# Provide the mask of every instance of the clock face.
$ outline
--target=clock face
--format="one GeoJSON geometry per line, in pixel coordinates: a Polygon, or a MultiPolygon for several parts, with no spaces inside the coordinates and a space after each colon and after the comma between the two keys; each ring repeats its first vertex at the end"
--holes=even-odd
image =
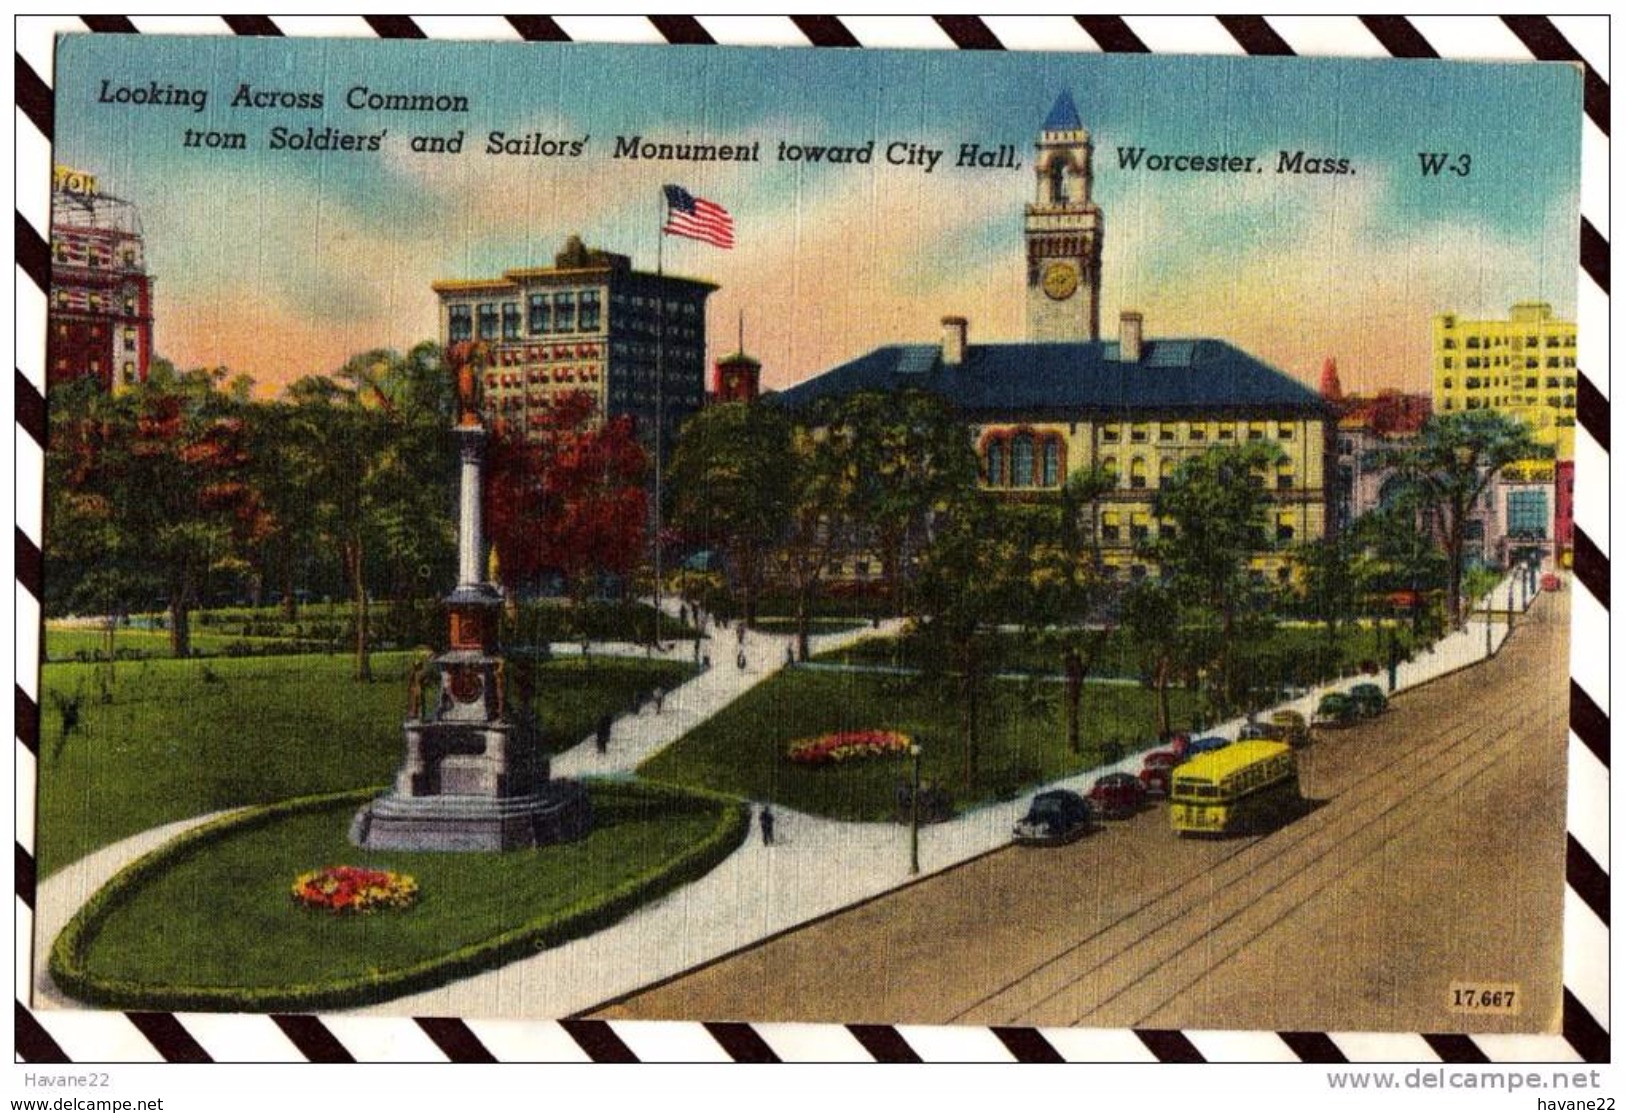
{"type": "Polygon", "coordinates": [[[1046,295],[1054,300],[1061,301],[1070,297],[1077,289],[1079,278],[1077,269],[1066,262],[1052,262],[1045,267],[1042,277],[1042,287],[1046,295]]]}

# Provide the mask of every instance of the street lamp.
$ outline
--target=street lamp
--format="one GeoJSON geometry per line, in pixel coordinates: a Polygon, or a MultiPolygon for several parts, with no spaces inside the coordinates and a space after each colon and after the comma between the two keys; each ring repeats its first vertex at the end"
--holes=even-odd
{"type": "Polygon", "coordinates": [[[911,777],[912,781],[910,825],[910,875],[918,875],[920,871],[919,862],[919,812],[921,779],[920,772],[921,747],[917,744],[912,744],[909,750],[912,763],[911,777]]]}

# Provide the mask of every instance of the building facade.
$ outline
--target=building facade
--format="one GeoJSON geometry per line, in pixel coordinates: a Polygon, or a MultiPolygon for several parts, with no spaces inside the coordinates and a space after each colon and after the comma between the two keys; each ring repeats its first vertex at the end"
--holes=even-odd
{"type": "Polygon", "coordinates": [[[1142,340],[1138,314],[1125,314],[1121,338],[1115,342],[969,344],[965,318],[946,317],[941,345],[887,345],[773,396],[795,410],[825,399],[870,391],[920,390],[943,397],[964,420],[978,457],[981,487],[1012,498],[1057,496],[1070,473],[1094,467],[1113,477],[1113,485],[1091,510],[1093,529],[1107,574],[1133,581],[1151,572],[1142,548],[1164,528],[1152,509],[1158,491],[1183,461],[1218,446],[1267,441],[1282,450],[1279,464],[1253,480],[1271,496],[1266,528],[1276,548],[1258,554],[1251,563],[1254,579],[1283,582],[1291,578],[1290,546],[1327,535],[1328,432],[1335,415],[1314,391],[1220,339],[1142,340]]]}
{"type": "Polygon", "coordinates": [[[1451,312],[1433,318],[1433,405],[1440,414],[1490,408],[1521,418],[1530,425],[1536,443],[1552,448],[1557,459],[1573,460],[1577,385],[1577,330],[1574,322],[1557,319],[1548,303],[1531,301],[1513,304],[1507,319],[1466,320],[1451,312]]]}
{"type": "Polygon", "coordinates": [[[94,177],[58,166],[53,181],[51,220],[51,269],[47,345],[47,386],[83,377],[95,378],[105,390],[112,391],[147,381],[153,350],[152,277],[147,273],[139,214],[132,203],[101,192],[94,177]]]}
{"type": "Polygon", "coordinates": [[[440,302],[440,336],[443,344],[474,340],[487,343],[493,355],[482,384],[482,403],[487,419],[534,435],[545,424],[548,407],[562,394],[584,391],[594,396],[603,419],[631,415],[645,444],[655,445],[657,420],[662,427],[659,443],[668,454],[681,423],[705,404],[706,299],[717,287],[707,281],[635,271],[628,256],[588,248],[573,235],[550,267],[512,269],[493,279],[441,280],[432,284],[440,302]]]}

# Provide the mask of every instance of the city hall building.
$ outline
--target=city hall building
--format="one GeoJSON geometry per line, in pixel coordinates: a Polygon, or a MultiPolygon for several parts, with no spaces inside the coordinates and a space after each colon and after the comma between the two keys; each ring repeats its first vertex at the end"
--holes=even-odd
{"type": "Polygon", "coordinates": [[[545,423],[548,409],[561,394],[585,390],[594,397],[603,418],[631,415],[645,444],[654,445],[657,410],[665,427],[660,441],[668,454],[681,424],[705,402],[706,299],[718,287],[706,281],[634,270],[628,256],[589,248],[573,235],[550,267],[510,269],[497,278],[444,280],[431,284],[439,298],[440,335],[443,345],[478,339],[489,346],[492,358],[482,383],[482,403],[487,420],[501,420],[533,437],[545,423]]]}
{"type": "Polygon", "coordinates": [[[1092,198],[1092,143],[1065,93],[1048,116],[1037,143],[1035,200],[1025,207],[1027,342],[974,344],[965,317],[945,317],[941,343],[885,345],[773,396],[792,410],[861,392],[919,390],[944,398],[965,421],[979,459],[982,488],[1016,499],[1058,495],[1069,473],[1096,466],[1116,479],[1094,514],[1094,530],[1107,569],[1121,578],[1141,578],[1151,571],[1138,547],[1159,534],[1152,501],[1182,461],[1215,447],[1267,440],[1280,448],[1283,458],[1270,474],[1253,477],[1270,495],[1267,529],[1278,548],[1256,554],[1254,578],[1284,582],[1291,576],[1290,545],[1326,536],[1328,456],[1337,415],[1318,393],[1221,338],[1146,338],[1140,313],[1123,312],[1116,341],[1099,338],[1100,255],[1104,217],[1092,198]]]}

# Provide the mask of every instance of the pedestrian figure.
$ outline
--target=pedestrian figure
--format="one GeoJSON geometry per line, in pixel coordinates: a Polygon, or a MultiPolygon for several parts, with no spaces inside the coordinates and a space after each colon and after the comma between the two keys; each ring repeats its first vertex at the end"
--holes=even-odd
{"type": "Polygon", "coordinates": [[[794,647],[793,643],[786,646],[786,665],[794,665],[796,660],[794,647]]]}
{"type": "Polygon", "coordinates": [[[700,639],[697,635],[694,639],[694,660],[697,665],[701,660],[701,646],[700,639]]]}
{"type": "Polygon", "coordinates": [[[711,660],[709,654],[704,654],[701,662],[703,670],[709,670],[711,667],[711,660]]]}
{"type": "Polygon", "coordinates": [[[774,831],[775,819],[770,804],[764,804],[759,816],[759,821],[763,844],[770,846],[774,844],[774,831]]]}
{"type": "Polygon", "coordinates": [[[746,624],[744,620],[740,620],[737,626],[737,639],[740,646],[742,647],[745,641],[746,631],[746,624]]]}
{"type": "Polygon", "coordinates": [[[596,737],[597,751],[601,754],[607,754],[613,722],[612,716],[606,712],[600,716],[597,724],[596,737]]]}
{"type": "Polygon", "coordinates": [[[590,646],[588,639],[583,639],[581,642],[581,657],[584,659],[588,658],[590,646]]]}
{"type": "Polygon", "coordinates": [[[679,615],[681,624],[687,625],[689,618],[688,609],[685,603],[684,605],[680,605],[680,611],[679,615]]]}
{"type": "Polygon", "coordinates": [[[741,647],[736,657],[736,663],[739,670],[744,671],[747,665],[747,659],[744,651],[741,647]]]}
{"type": "Polygon", "coordinates": [[[663,711],[663,703],[665,692],[663,688],[657,686],[653,691],[653,698],[655,714],[658,715],[663,711]]]}

